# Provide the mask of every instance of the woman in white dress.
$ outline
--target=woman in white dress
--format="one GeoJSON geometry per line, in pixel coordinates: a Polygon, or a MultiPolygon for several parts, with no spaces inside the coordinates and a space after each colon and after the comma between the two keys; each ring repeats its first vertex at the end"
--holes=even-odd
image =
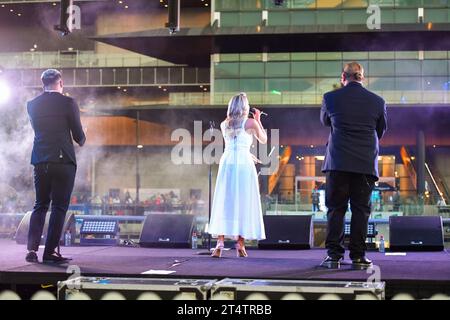
{"type": "Polygon", "coordinates": [[[267,141],[267,136],[260,119],[261,112],[253,107],[253,118],[249,118],[250,109],[246,93],[240,93],[231,99],[228,106],[227,117],[220,125],[225,142],[225,149],[220,161],[215,189],[210,222],[208,232],[214,236],[218,237],[217,245],[213,252],[212,257],[220,258],[224,249],[224,237],[237,239],[236,252],[238,257],[247,257],[244,243],[245,239],[258,240],[265,239],[265,233],[261,207],[258,178],[253,157],[250,150],[254,137],[264,145],[267,141]]]}

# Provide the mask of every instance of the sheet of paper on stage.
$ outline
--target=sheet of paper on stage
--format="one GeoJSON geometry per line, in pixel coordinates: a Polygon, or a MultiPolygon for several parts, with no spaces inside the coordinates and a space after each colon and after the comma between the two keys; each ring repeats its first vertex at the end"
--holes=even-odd
{"type": "Polygon", "coordinates": [[[406,256],[406,252],[389,252],[384,254],[387,256],[406,256]]]}
{"type": "Polygon", "coordinates": [[[176,272],[177,271],[167,270],[150,270],[140,273],[143,274],[151,274],[162,275],[166,275],[171,274],[176,272]]]}

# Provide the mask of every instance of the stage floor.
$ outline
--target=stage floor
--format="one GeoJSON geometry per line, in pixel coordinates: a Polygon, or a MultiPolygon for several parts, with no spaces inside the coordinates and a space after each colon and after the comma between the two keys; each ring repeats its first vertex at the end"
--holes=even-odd
{"type": "MultiPolygon", "coordinates": [[[[318,267],[326,253],[324,249],[302,250],[248,250],[249,258],[237,258],[234,249],[225,252],[220,260],[199,254],[206,250],[120,247],[62,247],[62,254],[74,258],[69,264],[78,266],[83,276],[134,276],[161,277],[162,275],[142,274],[151,270],[176,271],[163,277],[198,278],[220,279],[225,277],[242,278],[313,280],[340,280],[363,281],[375,276],[373,272],[352,270],[349,260],[340,270],[330,270],[318,267]]],[[[376,252],[368,252],[367,256],[374,260],[374,265],[379,267],[380,280],[387,282],[387,288],[396,291],[394,287],[409,287],[412,291],[429,287],[444,293],[450,294],[450,254],[446,251],[441,252],[409,252],[402,256],[391,256],[376,252]]],[[[13,241],[2,239],[0,243],[0,284],[45,284],[67,279],[67,265],[58,265],[32,264],[25,261],[26,246],[17,244],[13,241]]]]}

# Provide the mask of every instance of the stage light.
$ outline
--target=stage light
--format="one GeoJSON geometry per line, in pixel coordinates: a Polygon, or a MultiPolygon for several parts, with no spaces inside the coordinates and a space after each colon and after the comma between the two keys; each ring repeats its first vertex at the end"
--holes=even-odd
{"type": "Polygon", "coordinates": [[[276,90],[271,90],[272,95],[273,94],[280,95],[282,94],[280,91],[276,90]]]}
{"type": "Polygon", "coordinates": [[[169,30],[170,34],[177,33],[180,29],[180,0],[169,0],[168,2],[169,20],[166,26],[169,30]]]}
{"type": "Polygon", "coordinates": [[[0,104],[4,104],[5,103],[9,100],[10,96],[10,90],[9,86],[5,83],[4,82],[0,81],[0,104]]]}
{"type": "Polygon", "coordinates": [[[112,220],[88,219],[90,220],[84,219],[80,231],[80,245],[117,245],[119,242],[119,228],[118,221],[112,220]]]}
{"type": "Polygon", "coordinates": [[[73,0],[61,0],[60,7],[60,21],[59,25],[54,25],[54,29],[61,32],[63,36],[70,34],[72,30],[72,16],[71,11],[73,7],[73,0]]]}

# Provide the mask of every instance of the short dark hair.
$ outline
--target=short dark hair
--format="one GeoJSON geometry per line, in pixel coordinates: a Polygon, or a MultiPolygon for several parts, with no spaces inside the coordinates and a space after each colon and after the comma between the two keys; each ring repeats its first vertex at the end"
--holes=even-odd
{"type": "Polygon", "coordinates": [[[48,69],[44,71],[41,76],[41,80],[44,86],[46,87],[54,84],[62,79],[62,75],[61,74],[58,70],[54,69],[48,69]]]}

